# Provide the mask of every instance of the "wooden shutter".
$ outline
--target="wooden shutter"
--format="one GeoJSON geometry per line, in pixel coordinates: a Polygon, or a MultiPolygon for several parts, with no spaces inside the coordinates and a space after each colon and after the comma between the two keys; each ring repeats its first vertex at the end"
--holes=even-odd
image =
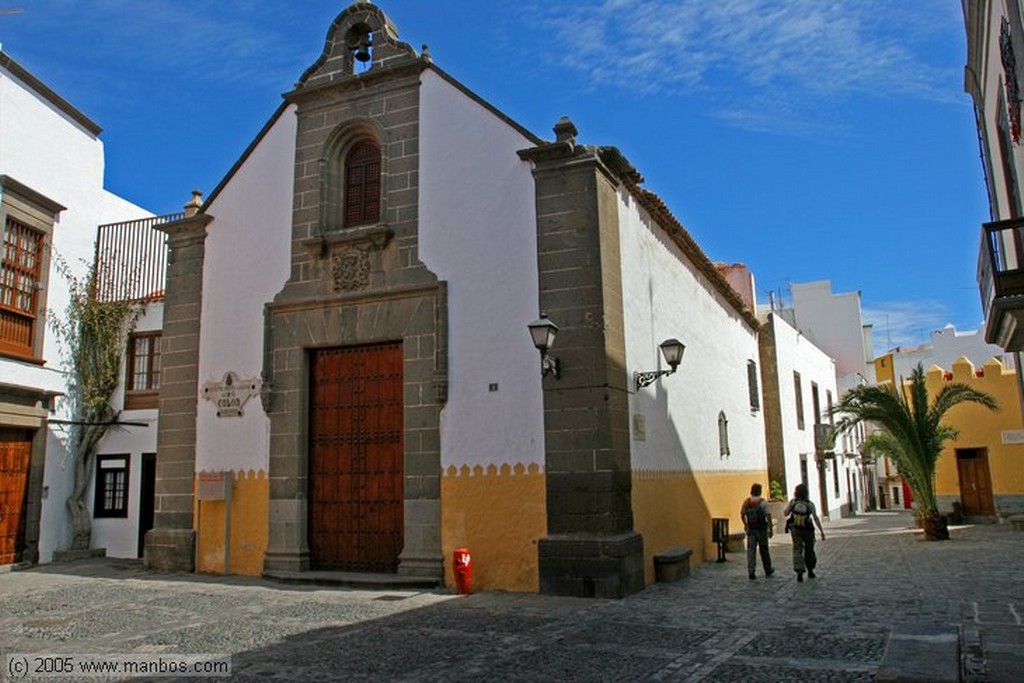
{"type": "Polygon", "coordinates": [[[379,147],[371,142],[360,142],[349,151],[345,161],[345,209],[344,227],[372,224],[378,222],[380,217],[381,166],[381,157],[379,147]]]}

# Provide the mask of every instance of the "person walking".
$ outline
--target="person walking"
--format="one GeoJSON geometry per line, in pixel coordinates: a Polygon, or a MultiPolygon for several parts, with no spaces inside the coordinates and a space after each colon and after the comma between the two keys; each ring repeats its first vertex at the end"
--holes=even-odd
{"type": "Polygon", "coordinates": [[[815,569],[817,565],[817,558],[815,552],[815,541],[814,524],[821,533],[821,539],[825,540],[825,534],[813,502],[809,500],[807,486],[802,483],[795,487],[793,499],[789,501],[783,513],[787,520],[786,529],[792,533],[793,547],[793,568],[797,575],[797,582],[803,582],[803,576],[806,570],[809,579],[815,578],[815,569]]]}
{"type": "Polygon", "coordinates": [[[762,491],[762,484],[756,483],[751,486],[750,496],[744,500],[740,513],[746,533],[748,578],[752,580],[756,578],[756,556],[759,551],[764,572],[766,577],[770,577],[774,572],[768,544],[768,539],[773,536],[773,531],[769,503],[761,497],[762,491]]]}

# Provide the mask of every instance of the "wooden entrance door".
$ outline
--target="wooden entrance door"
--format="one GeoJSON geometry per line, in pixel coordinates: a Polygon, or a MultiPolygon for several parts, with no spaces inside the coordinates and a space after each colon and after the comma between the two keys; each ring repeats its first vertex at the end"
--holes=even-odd
{"type": "Polygon", "coordinates": [[[0,429],[0,566],[19,562],[24,543],[29,465],[31,457],[31,445],[30,434],[24,430],[0,429]]]}
{"type": "Polygon", "coordinates": [[[395,573],[403,543],[403,476],[404,472],[403,405],[403,354],[401,342],[312,351],[309,411],[309,546],[313,568],[363,572],[395,573]]]}
{"type": "Polygon", "coordinates": [[[960,496],[964,515],[971,516],[991,516],[995,514],[994,502],[987,453],[986,449],[957,449],[956,454],[960,488],[960,496]]]}

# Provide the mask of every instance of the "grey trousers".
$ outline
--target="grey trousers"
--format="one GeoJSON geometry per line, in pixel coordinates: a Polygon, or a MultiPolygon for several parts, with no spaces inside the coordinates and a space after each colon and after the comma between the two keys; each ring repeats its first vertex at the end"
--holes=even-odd
{"type": "Polygon", "coordinates": [[[772,571],[772,562],[768,545],[768,530],[760,531],[756,530],[747,532],[747,563],[748,573],[754,574],[756,566],[756,556],[759,550],[763,568],[766,573],[772,571]]]}
{"type": "Polygon", "coordinates": [[[813,528],[809,530],[799,529],[792,529],[793,551],[793,567],[795,572],[802,573],[806,571],[812,571],[815,569],[817,562],[815,551],[815,533],[813,528]]]}

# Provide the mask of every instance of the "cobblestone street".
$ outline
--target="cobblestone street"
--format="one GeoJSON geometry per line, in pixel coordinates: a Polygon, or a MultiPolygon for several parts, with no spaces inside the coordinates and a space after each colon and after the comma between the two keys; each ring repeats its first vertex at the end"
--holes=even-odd
{"type": "Polygon", "coordinates": [[[772,540],[776,576],[748,581],[743,555],[731,554],[728,562],[699,564],[683,582],[656,585],[619,602],[484,592],[463,598],[446,592],[336,590],[286,587],[261,580],[146,574],[137,563],[112,560],[49,566],[0,575],[0,646],[2,653],[149,654],[231,654],[234,680],[474,680],[874,681],[893,627],[918,624],[961,627],[965,681],[1012,681],[1024,665],[1024,644],[1020,615],[1024,610],[1024,536],[1005,525],[953,527],[951,542],[923,543],[908,513],[874,513],[827,524],[827,540],[819,543],[819,577],[798,584],[791,569],[788,537],[772,540]]]}

